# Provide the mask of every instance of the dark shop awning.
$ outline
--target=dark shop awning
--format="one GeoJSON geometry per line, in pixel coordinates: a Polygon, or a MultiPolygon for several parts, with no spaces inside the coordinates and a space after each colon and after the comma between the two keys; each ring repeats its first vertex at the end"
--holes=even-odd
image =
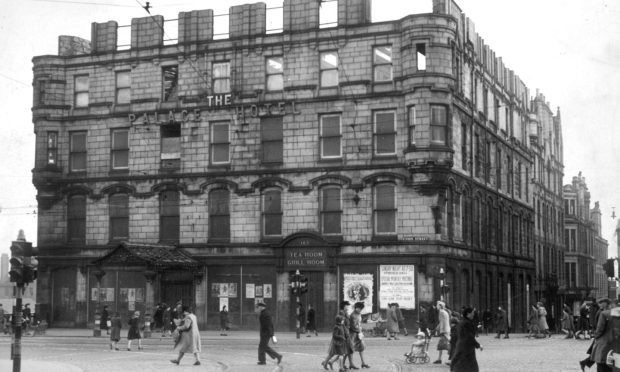
{"type": "Polygon", "coordinates": [[[166,269],[170,268],[183,269],[193,269],[203,265],[179,248],[169,245],[122,242],[110,252],[104,256],[92,262],[92,265],[99,266],[144,266],[156,269],[166,269]]]}

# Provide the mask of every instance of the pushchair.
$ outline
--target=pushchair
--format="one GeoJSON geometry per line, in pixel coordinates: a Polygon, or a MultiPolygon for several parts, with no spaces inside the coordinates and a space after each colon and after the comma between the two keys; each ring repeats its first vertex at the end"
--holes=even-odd
{"type": "Polygon", "coordinates": [[[431,338],[424,335],[424,343],[421,349],[416,353],[411,353],[411,352],[404,354],[406,363],[411,364],[425,364],[430,362],[430,357],[428,353],[429,346],[431,341],[431,338]]]}

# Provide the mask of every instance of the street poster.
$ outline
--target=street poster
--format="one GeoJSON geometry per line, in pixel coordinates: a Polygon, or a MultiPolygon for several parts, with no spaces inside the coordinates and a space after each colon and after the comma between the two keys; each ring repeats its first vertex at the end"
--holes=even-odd
{"type": "Polygon", "coordinates": [[[127,295],[129,303],[137,301],[136,300],[136,289],[134,288],[128,288],[127,295]]]}
{"type": "Polygon", "coordinates": [[[228,283],[220,283],[220,297],[228,297],[228,283]]]}
{"type": "Polygon", "coordinates": [[[264,299],[260,297],[255,297],[255,309],[256,307],[259,303],[264,303],[264,299]]]}
{"type": "Polygon", "coordinates": [[[272,285],[270,284],[264,284],[263,286],[264,298],[272,298],[272,285]]]}
{"type": "Polygon", "coordinates": [[[401,309],[415,309],[415,269],[414,265],[380,265],[379,292],[379,305],[381,309],[387,309],[389,303],[398,303],[401,309]]]}
{"type": "Polygon", "coordinates": [[[251,299],[255,298],[255,284],[253,283],[246,283],[246,297],[247,299],[251,299]]]}
{"type": "Polygon", "coordinates": [[[261,285],[256,285],[255,288],[255,297],[263,297],[263,286],[261,285]]]}
{"type": "Polygon", "coordinates": [[[237,296],[237,283],[228,283],[228,297],[231,298],[236,298],[237,296]]]}
{"type": "Polygon", "coordinates": [[[91,288],[91,301],[98,301],[98,297],[99,293],[98,288],[91,288]]]}
{"type": "Polygon", "coordinates": [[[364,302],[365,306],[361,313],[365,314],[373,312],[373,274],[344,273],[343,298],[348,301],[353,305],[357,302],[364,302]]]}
{"type": "Polygon", "coordinates": [[[219,297],[220,295],[220,283],[212,283],[211,286],[211,297],[219,297]]]}
{"type": "Polygon", "coordinates": [[[106,295],[106,302],[114,302],[114,296],[115,288],[107,288],[106,295]]]}
{"type": "Polygon", "coordinates": [[[229,301],[227,297],[220,297],[219,300],[219,308],[220,312],[222,310],[224,306],[226,306],[228,310],[229,301]]]}
{"type": "Polygon", "coordinates": [[[144,288],[136,288],[136,302],[144,302],[144,288]]]}
{"type": "Polygon", "coordinates": [[[130,311],[134,311],[135,309],[135,301],[129,301],[128,306],[128,310],[130,311]]]}
{"type": "Polygon", "coordinates": [[[120,288],[120,296],[121,302],[128,302],[128,288],[120,288]]]}

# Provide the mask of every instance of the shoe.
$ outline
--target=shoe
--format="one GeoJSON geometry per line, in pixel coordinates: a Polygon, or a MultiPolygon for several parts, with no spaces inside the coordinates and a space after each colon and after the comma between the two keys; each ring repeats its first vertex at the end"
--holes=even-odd
{"type": "Polygon", "coordinates": [[[201,365],[201,362],[200,361],[196,361],[193,365],[198,366],[196,365],[201,365]]]}
{"type": "Polygon", "coordinates": [[[174,364],[179,365],[179,360],[174,359],[172,360],[169,361],[174,364]]]}
{"type": "Polygon", "coordinates": [[[350,369],[356,370],[359,369],[358,367],[354,365],[350,365],[349,368],[350,369]]]}
{"type": "Polygon", "coordinates": [[[262,361],[263,362],[260,361],[256,363],[259,365],[266,365],[266,362],[262,361]]]}
{"type": "Polygon", "coordinates": [[[361,367],[364,368],[370,368],[370,366],[366,364],[362,364],[361,367]]]}
{"type": "Polygon", "coordinates": [[[501,337],[498,335],[494,337],[497,339],[498,339],[501,337]]]}
{"type": "Polygon", "coordinates": [[[387,338],[388,341],[393,339],[391,339],[391,338],[387,338]]]}
{"type": "Polygon", "coordinates": [[[127,351],[131,351],[130,347],[129,349],[128,347],[127,351]]]}
{"type": "Polygon", "coordinates": [[[585,368],[586,364],[583,360],[579,362],[580,367],[582,372],[585,372],[585,368]]]}
{"type": "Polygon", "coordinates": [[[398,337],[394,337],[394,340],[399,340],[399,338],[398,337]]]}
{"type": "Polygon", "coordinates": [[[279,365],[281,363],[283,356],[281,355],[277,357],[277,364],[279,365]]]}
{"type": "Polygon", "coordinates": [[[333,366],[332,363],[334,362],[328,361],[327,364],[328,365],[330,370],[333,370],[333,366]]]}
{"type": "Polygon", "coordinates": [[[432,363],[434,364],[441,364],[442,363],[441,360],[437,360],[432,363]]]}
{"type": "Polygon", "coordinates": [[[307,337],[311,337],[311,334],[307,334],[306,338],[307,337]]]}
{"type": "Polygon", "coordinates": [[[328,370],[327,363],[326,361],[322,361],[321,363],[322,367],[326,370],[328,370]]]}
{"type": "Polygon", "coordinates": [[[119,348],[115,348],[116,351],[119,351],[119,348]]]}

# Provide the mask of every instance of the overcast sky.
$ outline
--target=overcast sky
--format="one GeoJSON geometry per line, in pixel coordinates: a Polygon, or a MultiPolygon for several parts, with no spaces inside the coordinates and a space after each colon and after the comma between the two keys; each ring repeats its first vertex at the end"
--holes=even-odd
{"type": "MultiPolygon", "coordinates": [[[[457,2],[465,13],[474,21],[477,31],[509,68],[519,75],[534,96],[537,88],[545,95],[554,111],[560,106],[563,128],[564,143],[565,185],[581,170],[591,192],[592,202],[599,201],[603,212],[603,237],[609,241],[611,256],[617,256],[614,232],[618,218],[612,219],[612,207],[617,207],[620,216],[620,145],[620,108],[620,0],[462,0],[457,2]]],[[[90,39],[91,22],[117,21],[119,25],[129,25],[132,18],[148,16],[136,0],[0,0],[0,81],[3,87],[0,91],[0,110],[4,131],[0,138],[0,147],[6,156],[5,167],[0,172],[0,252],[9,253],[10,241],[16,238],[19,229],[24,229],[28,240],[36,243],[36,191],[31,182],[35,143],[31,113],[32,99],[32,56],[57,53],[58,35],[72,35],[90,39]]],[[[161,14],[166,19],[176,19],[179,12],[200,9],[214,9],[215,14],[227,13],[228,6],[255,2],[251,0],[231,1],[213,0],[193,1],[150,0],[152,14],[161,14]]],[[[427,12],[431,10],[431,0],[374,0],[372,21],[396,20],[407,14],[427,12]]],[[[265,1],[269,7],[281,6],[282,0],[265,1]]],[[[174,31],[167,31],[174,37],[174,31]]]]}

